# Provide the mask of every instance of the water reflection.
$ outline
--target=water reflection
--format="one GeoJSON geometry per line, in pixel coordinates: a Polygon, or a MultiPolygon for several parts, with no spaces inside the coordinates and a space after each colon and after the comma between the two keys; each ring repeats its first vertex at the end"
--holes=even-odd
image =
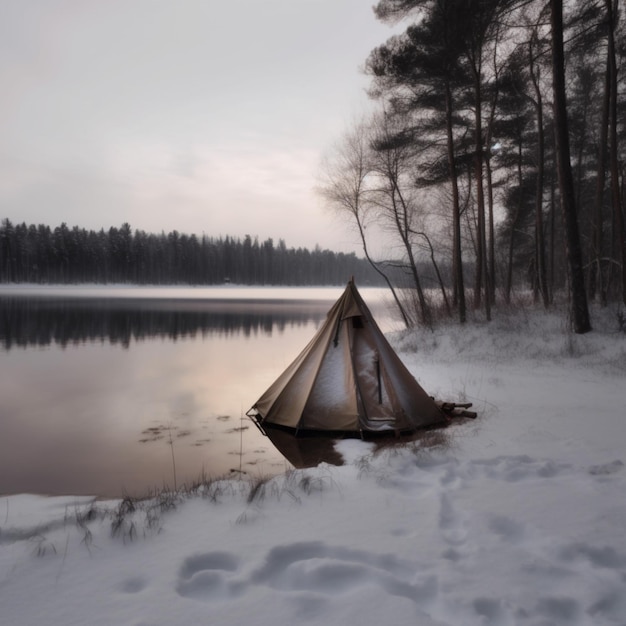
{"type": "Polygon", "coordinates": [[[283,289],[278,298],[242,289],[232,297],[199,297],[203,291],[186,298],[159,297],[165,290],[136,297],[127,289],[123,297],[106,297],[100,293],[79,297],[73,293],[40,294],[0,293],[0,493],[88,494],[114,497],[143,494],[156,487],[194,482],[202,475],[221,476],[232,471],[246,475],[279,473],[292,464],[298,467],[340,462],[329,441],[317,442],[324,450],[310,451],[315,442],[289,441],[289,436],[267,439],[243,414],[308,343],[341,289],[289,297],[283,289]]]}
{"type": "Polygon", "coordinates": [[[317,323],[326,314],[326,307],[319,302],[306,304],[296,301],[236,301],[216,300],[192,301],[161,299],[132,299],[38,298],[7,296],[0,298],[0,346],[7,351],[15,347],[59,345],[63,347],[93,341],[106,342],[128,348],[132,340],[138,341],[156,337],[164,337],[175,341],[182,338],[201,336],[237,336],[250,337],[260,333],[270,335],[274,332],[283,332],[287,326],[301,326],[311,322],[317,323]]]}
{"type": "Polygon", "coordinates": [[[296,437],[292,434],[281,429],[268,427],[265,431],[268,438],[280,453],[296,468],[306,468],[315,467],[322,463],[327,463],[333,465],[343,465],[344,461],[342,455],[335,450],[336,440],[325,437],[296,437]]]}

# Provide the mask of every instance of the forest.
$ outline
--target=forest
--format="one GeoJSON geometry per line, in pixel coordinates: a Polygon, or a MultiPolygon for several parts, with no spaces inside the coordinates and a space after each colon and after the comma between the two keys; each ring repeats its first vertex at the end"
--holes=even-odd
{"type": "Polygon", "coordinates": [[[380,236],[389,239],[389,249],[402,250],[401,263],[415,295],[415,307],[405,307],[406,323],[430,323],[439,310],[464,322],[470,313],[490,320],[500,305],[510,305],[518,294],[531,292],[537,306],[551,307],[566,301],[574,332],[583,333],[591,329],[590,304],[626,303],[626,239],[624,213],[626,143],[624,7],[616,0],[381,0],[373,7],[377,19],[403,28],[372,51],[364,64],[374,111],[351,124],[329,153],[321,171],[320,192],[337,211],[347,216],[360,234],[365,256],[393,290],[395,282],[387,276],[388,263],[371,252],[380,236]],[[428,277],[419,268],[426,262],[431,265],[428,277]]]}
{"type": "Polygon", "coordinates": [[[197,236],[177,232],[150,234],[140,230],[133,231],[128,223],[105,230],[95,231],[64,224],[58,226],[15,224],[5,218],[0,224],[0,283],[122,283],[164,285],[178,284],[209,285],[228,283],[251,285],[343,285],[354,275],[361,284],[380,284],[380,279],[368,263],[354,254],[337,253],[317,247],[312,251],[304,248],[288,248],[282,238],[276,246],[271,238],[261,242],[249,235],[243,238],[197,236]]]}
{"type": "Polygon", "coordinates": [[[487,320],[530,293],[537,306],[548,308],[566,304],[572,329],[579,334],[592,330],[591,306],[626,305],[626,236],[624,199],[626,194],[626,105],[624,7],[620,0],[377,0],[373,18],[395,26],[395,34],[372,50],[363,65],[371,101],[370,113],[352,122],[329,150],[319,170],[318,192],[360,237],[364,258],[323,250],[288,249],[283,241],[201,237],[176,232],[155,234],[132,230],[128,224],[94,233],[77,227],[13,224],[5,219],[0,226],[0,282],[107,282],[212,284],[221,283],[296,285],[343,284],[353,273],[361,284],[387,284],[407,325],[431,325],[441,314],[464,323],[470,316],[487,320]]]}

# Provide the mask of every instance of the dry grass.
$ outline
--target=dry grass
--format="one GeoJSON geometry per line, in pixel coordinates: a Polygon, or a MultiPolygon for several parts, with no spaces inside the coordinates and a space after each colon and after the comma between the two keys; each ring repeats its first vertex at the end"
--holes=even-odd
{"type": "MultiPolygon", "coordinates": [[[[399,450],[408,449],[416,453],[426,450],[440,449],[447,450],[451,448],[453,444],[453,438],[450,432],[447,428],[438,428],[417,431],[413,434],[395,437],[387,437],[383,439],[377,440],[372,455],[376,457],[384,453],[392,453],[399,450]]],[[[455,420],[456,424],[463,420],[455,420]]]]}

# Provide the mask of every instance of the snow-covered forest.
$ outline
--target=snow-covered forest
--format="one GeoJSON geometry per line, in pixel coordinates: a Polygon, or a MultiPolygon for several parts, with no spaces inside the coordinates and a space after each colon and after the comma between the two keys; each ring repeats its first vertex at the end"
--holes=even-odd
{"type": "Polygon", "coordinates": [[[260,242],[257,237],[247,236],[243,238],[199,236],[175,231],[157,234],[132,229],[129,224],[96,231],[65,224],[59,226],[16,224],[5,218],[0,224],[0,283],[123,283],[165,285],[177,284],[210,285],[228,282],[249,285],[341,285],[352,275],[358,276],[364,284],[380,282],[380,278],[367,262],[352,253],[338,253],[317,247],[313,250],[289,248],[281,238],[276,245],[271,238],[260,242]]]}
{"type": "Polygon", "coordinates": [[[372,51],[364,65],[376,106],[372,114],[355,121],[332,149],[324,165],[322,191],[328,202],[349,219],[362,237],[363,251],[382,274],[389,267],[375,251],[381,231],[393,242],[388,246],[400,257],[418,298],[417,317],[428,324],[434,314],[425,289],[437,287],[447,312],[463,322],[469,309],[482,309],[488,320],[498,302],[510,302],[515,288],[532,288],[536,301],[549,308],[557,291],[569,289],[575,331],[589,331],[588,301],[626,300],[626,232],[624,226],[624,63],[626,59],[623,3],[611,1],[427,0],[379,0],[374,9],[378,19],[405,28],[372,51]],[[426,278],[416,263],[427,259],[432,267],[426,278]],[[442,265],[451,268],[450,282],[439,269],[442,265]]]}

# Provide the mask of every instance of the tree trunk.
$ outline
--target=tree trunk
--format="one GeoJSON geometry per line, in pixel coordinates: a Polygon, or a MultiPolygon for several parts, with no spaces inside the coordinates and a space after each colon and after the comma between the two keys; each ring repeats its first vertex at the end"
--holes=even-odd
{"type": "Polygon", "coordinates": [[[496,39],[496,44],[493,48],[493,72],[495,79],[495,93],[491,103],[491,108],[487,128],[485,146],[486,144],[485,164],[487,188],[488,214],[488,257],[487,274],[488,278],[487,293],[490,298],[490,302],[493,306],[496,301],[496,248],[493,181],[493,175],[491,162],[491,158],[493,142],[493,130],[498,104],[500,90],[499,83],[499,69],[498,58],[500,35],[499,30],[496,39]]]}
{"type": "Polygon", "coordinates": [[[518,146],[518,159],[517,166],[518,184],[520,188],[520,195],[511,224],[509,237],[508,254],[507,275],[505,289],[505,302],[510,305],[513,277],[513,261],[515,237],[515,233],[518,220],[524,200],[521,191],[523,184],[522,161],[522,144],[520,139],[518,146]]]}
{"type": "Polygon", "coordinates": [[[544,308],[549,308],[549,299],[545,255],[545,247],[543,221],[543,203],[545,156],[545,144],[542,96],[538,79],[534,67],[533,53],[531,48],[530,55],[530,73],[535,95],[534,101],[537,120],[537,174],[535,208],[535,262],[536,282],[541,295],[544,308]]]}
{"type": "Polygon", "coordinates": [[[426,300],[419,276],[411,242],[410,233],[410,225],[408,222],[408,209],[398,184],[397,177],[390,173],[392,208],[397,229],[406,251],[410,270],[420,307],[422,321],[427,327],[432,327],[432,316],[429,304],[426,300]],[[400,203],[401,209],[397,206],[396,195],[400,203]]]}
{"type": "Polygon", "coordinates": [[[496,274],[495,251],[495,233],[494,210],[493,185],[491,162],[489,156],[485,162],[487,179],[488,199],[488,231],[489,235],[488,240],[488,267],[487,274],[488,278],[487,293],[490,299],[490,304],[495,304],[496,294],[496,274]]]}
{"type": "Polygon", "coordinates": [[[568,130],[564,67],[563,24],[562,18],[563,8],[563,0],[551,0],[552,67],[553,79],[553,90],[557,168],[561,200],[561,205],[565,228],[568,266],[569,264],[572,314],[574,332],[580,334],[589,332],[591,328],[584,278],[584,272],[576,208],[574,185],[571,168],[568,130]]]}
{"type": "Polygon", "coordinates": [[[464,283],[462,257],[461,232],[461,215],[454,146],[452,107],[452,96],[449,82],[446,82],[445,91],[446,124],[447,136],[447,148],[448,164],[452,188],[453,206],[453,214],[452,218],[453,224],[453,270],[456,302],[458,309],[460,323],[466,323],[466,307],[464,283]]]}
{"type": "MultiPolygon", "coordinates": [[[[476,188],[477,222],[477,254],[474,299],[474,305],[477,309],[481,307],[483,285],[486,293],[488,289],[486,243],[486,229],[483,174],[483,151],[482,118],[480,72],[476,67],[474,77],[475,109],[475,150],[474,173],[476,188]]],[[[484,300],[486,319],[491,320],[491,300],[488,296],[484,300]]]]}
{"type": "Polygon", "coordinates": [[[415,233],[423,238],[424,238],[429,248],[431,260],[439,285],[447,315],[450,316],[452,312],[442,276],[438,265],[436,261],[434,248],[427,234],[423,232],[415,233]]]}
{"type": "Polygon", "coordinates": [[[615,17],[618,7],[618,0],[615,0],[615,8],[612,4],[612,0],[606,0],[608,19],[608,52],[610,87],[610,95],[609,104],[610,108],[609,147],[609,167],[611,183],[611,200],[621,265],[621,280],[620,285],[622,302],[626,305],[626,234],[621,199],[619,173],[617,125],[618,127],[617,112],[617,69],[614,34],[615,24],[615,17]]]}
{"type": "Polygon", "coordinates": [[[604,242],[604,236],[603,213],[606,178],[609,114],[610,108],[610,91],[611,87],[609,54],[607,51],[607,61],[603,99],[598,158],[594,207],[592,249],[592,269],[590,273],[590,298],[597,298],[602,306],[606,306],[607,299],[606,280],[603,270],[602,261],[604,242]]]}
{"type": "Polygon", "coordinates": [[[354,214],[362,244],[362,248],[366,259],[372,267],[384,280],[391,292],[402,318],[406,328],[411,327],[411,322],[398,296],[396,291],[386,273],[382,271],[376,262],[371,258],[366,241],[364,229],[362,224],[356,212],[354,214]]]}
{"type": "Polygon", "coordinates": [[[550,181],[550,200],[549,217],[550,229],[549,252],[549,263],[550,267],[549,286],[550,302],[553,303],[555,284],[555,250],[556,230],[555,187],[554,174],[550,181]]]}

